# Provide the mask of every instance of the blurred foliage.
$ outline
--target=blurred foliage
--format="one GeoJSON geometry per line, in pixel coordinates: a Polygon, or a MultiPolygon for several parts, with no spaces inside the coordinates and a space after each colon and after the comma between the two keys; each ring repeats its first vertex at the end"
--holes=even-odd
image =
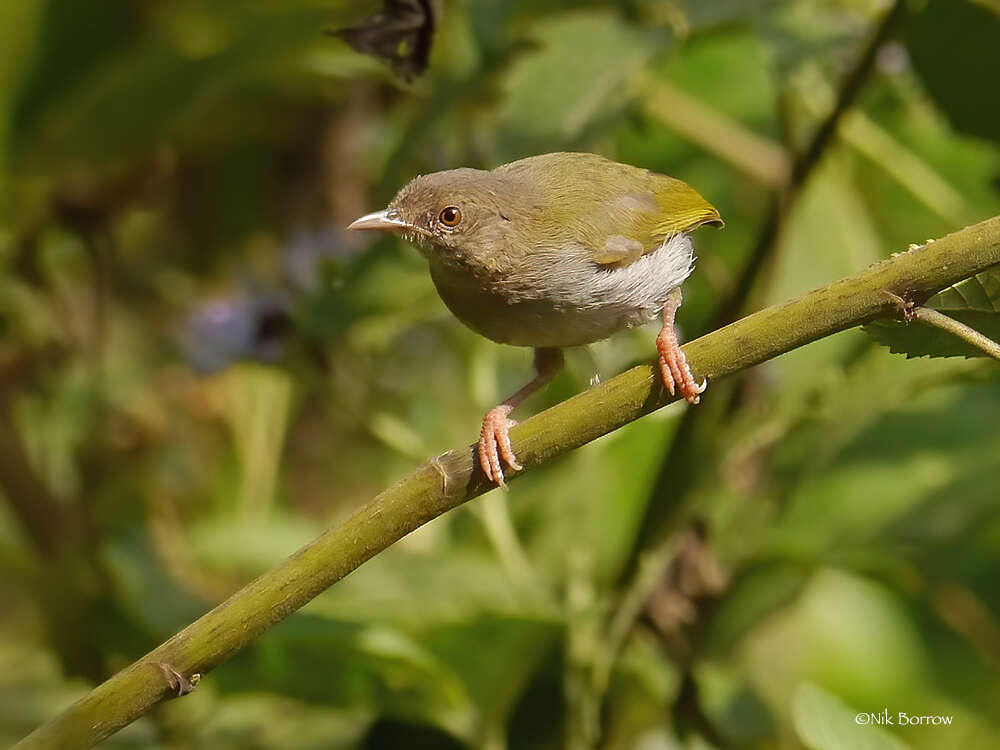
{"type": "MultiPolygon", "coordinates": [[[[641,71],[684,91],[729,124],[797,157],[832,108],[836,92],[888,7],[883,0],[424,2],[435,16],[428,71],[409,82],[323,30],[362,26],[381,6],[357,0],[169,1],[8,0],[0,6],[0,527],[0,741],[12,742],[346,514],[425,457],[472,440],[482,412],[525,378],[529,356],[479,339],[447,315],[417,254],[395,240],[348,236],[339,227],[382,204],[413,174],[462,165],[486,167],[547,150],[591,150],[687,179],[722,210],[726,231],[698,233],[700,267],[686,288],[680,323],[689,336],[705,328],[740,274],[771,205],[767,190],[725,158],[728,149],[685,140],[635,100],[629,81],[641,71]]],[[[988,360],[904,360],[852,330],[819,342],[748,374],[728,411],[716,409],[692,480],[677,487],[703,530],[664,581],[615,659],[605,695],[585,676],[610,648],[604,632],[682,407],[667,408],[518,481],[509,495],[489,497],[431,523],[357,571],[177,700],[113,737],[111,748],[579,747],[588,705],[600,705],[601,747],[990,748],[1000,744],[1000,490],[1000,371],[988,360]],[[953,714],[950,727],[855,727],[855,712],[953,714]]],[[[868,72],[859,100],[788,210],[759,286],[762,302],[775,302],[998,211],[1000,188],[996,46],[1000,15],[994,0],[914,2],[868,72]]],[[[653,331],[638,329],[569,356],[571,370],[527,406],[537,410],[653,354],[653,331]]],[[[940,295],[942,309],[996,315],[996,274],[940,295]]]]}

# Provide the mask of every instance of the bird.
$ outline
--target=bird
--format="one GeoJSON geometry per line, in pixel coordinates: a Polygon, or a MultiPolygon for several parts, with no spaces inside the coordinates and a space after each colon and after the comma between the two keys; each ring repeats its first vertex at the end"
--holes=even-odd
{"type": "Polygon", "coordinates": [[[659,373],[668,392],[696,405],[708,382],[696,383],[675,332],[675,315],[682,302],[681,285],[693,271],[695,257],[690,232],[705,224],[723,226],[720,212],[685,181],[589,153],[557,152],[523,158],[488,170],[460,168],[417,176],[400,190],[385,209],[357,218],[347,229],[393,231],[417,246],[428,262],[431,279],[446,306],[468,328],[497,343],[533,348],[535,375],[526,385],[485,414],[476,448],[479,466],[489,481],[506,489],[505,470],[522,471],[510,442],[511,412],[528,397],[549,383],[564,366],[562,348],[589,344],[660,316],[663,324],[656,340],[659,373]]]}

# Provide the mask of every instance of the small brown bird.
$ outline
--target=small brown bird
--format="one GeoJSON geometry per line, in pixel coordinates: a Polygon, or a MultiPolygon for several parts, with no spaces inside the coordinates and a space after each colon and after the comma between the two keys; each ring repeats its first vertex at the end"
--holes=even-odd
{"type": "Polygon", "coordinates": [[[669,393],[679,392],[689,403],[696,404],[706,385],[695,382],[674,331],[674,316],[682,301],[680,287],[693,269],[694,253],[689,233],[703,224],[723,225],[719,212],[685,182],[588,153],[553,153],[519,160],[488,171],[464,168],[419,176],[402,188],[386,209],[359,218],[348,228],[391,230],[416,243],[428,260],[432,279],[445,304],[467,326],[498,343],[535,347],[535,378],[484,416],[478,447],[479,462],[488,479],[505,487],[502,463],[515,470],[521,470],[510,444],[511,411],[551,380],[564,364],[561,348],[591,343],[662,314],[663,326],[656,340],[661,375],[669,393]]]}

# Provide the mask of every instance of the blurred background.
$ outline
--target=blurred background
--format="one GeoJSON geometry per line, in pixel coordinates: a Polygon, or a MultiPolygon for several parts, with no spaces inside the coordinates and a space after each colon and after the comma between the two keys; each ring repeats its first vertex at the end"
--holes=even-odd
{"type": "MultiPolygon", "coordinates": [[[[474,439],[482,414],[529,375],[531,353],[481,340],[446,313],[417,252],[394,237],[349,236],[342,227],[384,203],[415,174],[462,166],[488,167],[547,150],[587,150],[683,178],[720,208],[727,228],[698,232],[699,261],[678,320],[688,340],[736,316],[856,271],[881,258],[1000,212],[1000,7],[995,0],[623,0],[619,3],[481,0],[156,0],[6,0],[0,7],[0,745],[15,741],[431,456],[474,439]]],[[[674,404],[429,524],[368,563],[207,677],[190,696],[163,706],[105,743],[118,748],[851,748],[998,748],[1000,734],[1000,367],[986,359],[903,357],[852,329],[712,387],[697,410],[674,404]],[[856,712],[953,715],[949,727],[857,727],[856,712]]],[[[569,354],[570,369],[521,411],[531,414],[653,355],[654,325],[569,354]]]]}

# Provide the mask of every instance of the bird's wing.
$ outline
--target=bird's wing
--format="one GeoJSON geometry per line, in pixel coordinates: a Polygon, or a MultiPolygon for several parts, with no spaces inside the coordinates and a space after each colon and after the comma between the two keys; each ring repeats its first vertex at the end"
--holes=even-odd
{"type": "Polygon", "coordinates": [[[677,234],[690,232],[704,224],[723,224],[719,211],[683,181],[653,173],[648,173],[648,180],[642,192],[623,196],[607,196],[602,205],[612,218],[601,237],[596,237],[592,247],[593,261],[601,265],[627,264],[658,248],[668,239],[677,234]]]}
{"type": "Polygon", "coordinates": [[[656,194],[663,212],[655,224],[654,232],[662,240],[681,232],[687,233],[705,224],[715,223],[721,227],[724,223],[718,210],[691,187],[682,181],[660,175],[653,175],[659,184],[656,194]]]}
{"type": "Polygon", "coordinates": [[[531,185],[529,204],[534,206],[533,234],[545,240],[538,247],[581,247],[592,261],[600,265],[626,265],[661,246],[668,238],[678,233],[691,231],[705,223],[722,223],[719,212],[696,191],[682,181],[633,166],[617,163],[593,154],[553,153],[524,159],[498,168],[496,172],[515,179],[515,184],[531,185]]]}

